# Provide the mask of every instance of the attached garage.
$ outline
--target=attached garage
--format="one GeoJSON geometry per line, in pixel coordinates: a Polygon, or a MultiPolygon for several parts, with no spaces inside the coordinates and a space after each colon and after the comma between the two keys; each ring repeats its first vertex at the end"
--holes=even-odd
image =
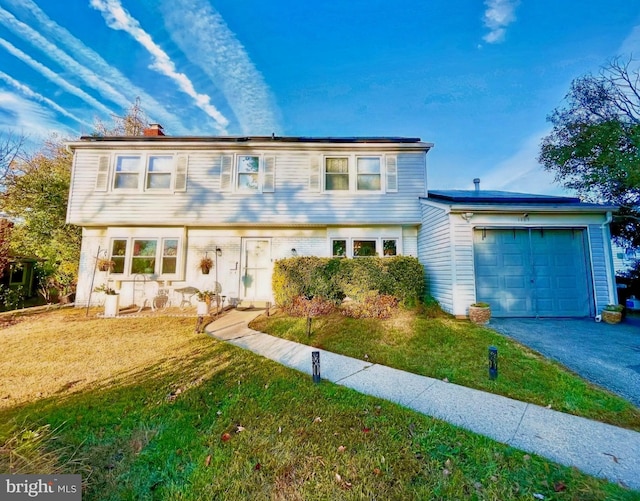
{"type": "Polygon", "coordinates": [[[474,247],[476,300],[491,303],[493,315],[503,317],[584,317],[593,315],[591,307],[592,299],[586,250],[585,230],[578,228],[560,229],[538,228],[515,228],[505,229],[475,228],[474,233],[474,247]]]}
{"type": "Polygon", "coordinates": [[[421,199],[422,222],[418,235],[418,256],[425,268],[425,278],[430,295],[436,299],[444,310],[458,317],[467,317],[469,305],[477,302],[489,302],[494,317],[594,317],[608,304],[618,303],[611,251],[609,225],[616,207],[585,203],[576,198],[481,190],[430,191],[428,197],[421,199]]]}

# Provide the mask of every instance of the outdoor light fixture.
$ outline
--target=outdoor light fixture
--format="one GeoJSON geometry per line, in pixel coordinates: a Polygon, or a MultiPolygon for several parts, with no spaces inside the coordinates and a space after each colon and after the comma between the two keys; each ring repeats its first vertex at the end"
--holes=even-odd
{"type": "Polygon", "coordinates": [[[215,252],[216,250],[217,255],[220,256],[222,255],[222,251],[221,248],[217,247],[216,246],[215,252]]]}
{"type": "Polygon", "coordinates": [[[498,376],[498,351],[496,347],[490,345],[489,350],[489,376],[491,380],[495,380],[498,376]]]}
{"type": "Polygon", "coordinates": [[[467,222],[471,222],[470,221],[474,215],[475,214],[471,212],[467,212],[462,214],[461,213],[461,217],[467,222]]]}
{"type": "Polygon", "coordinates": [[[319,383],[321,378],[320,373],[320,351],[312,351],[312,378],[314,383],[319,383]]]}
{"type": "Polygon", "coordinates": [[[292,248],[291,251],[292,256],[296,257],[298,254],[296,249],[294,248],[292,248]]]}

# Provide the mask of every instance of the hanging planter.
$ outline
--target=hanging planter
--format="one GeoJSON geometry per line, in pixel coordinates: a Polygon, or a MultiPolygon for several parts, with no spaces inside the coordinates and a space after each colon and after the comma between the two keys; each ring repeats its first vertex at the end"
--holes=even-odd
{"type": "Polygon", "coordinates": [[[107,259],[102,258],[97,260],[97,267],[99,271],[104,272],[112,272],[114,268],[115,264],[114,261],[107,259]]]}
{"type": "Polygon", "coordinates": [[[480,303],[474,303],[469,306],[469,319],[474,323],[480,325],[484,325],[488,323],[491,317],[491,312],[490,305],[487,303],[478,302],[480,303]]]}
{"type": "Polygon", "coordinates": [[[201,258],[199,265],[199,267],[204,275],[209,274],[210,270],[212,269],[214,265],[212,259],[205,254],[205,256],[201,258]]]}

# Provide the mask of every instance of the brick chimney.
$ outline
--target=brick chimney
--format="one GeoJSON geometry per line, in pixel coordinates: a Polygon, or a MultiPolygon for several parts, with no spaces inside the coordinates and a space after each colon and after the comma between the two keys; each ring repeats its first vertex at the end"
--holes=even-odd
{"type": "Polygon", "coordinates": [[[164,136],[163,128],[160,124],[154,123],[153,124],[149,124],[148,128],[144,129],[143,135],[146,136],[164,136]]]}

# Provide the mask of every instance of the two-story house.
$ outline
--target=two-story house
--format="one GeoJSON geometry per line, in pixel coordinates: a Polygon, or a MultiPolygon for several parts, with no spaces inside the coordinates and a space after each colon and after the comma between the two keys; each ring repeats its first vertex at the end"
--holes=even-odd
{"type": "Polygon", "coordinates": [[[570,315],[591,316],[603,305],[616,300],[610,253],[606,248],[611,207],[587,205],[570,198],[521,196],[490,192],[427,192],[426,156],[432,145],[415,138],[383,137],[325,138],[285,137],[169,137],[156,124],[139,137],[85,137],[69,144],[74,156],[67,222],[82,226],[83,233],[77,304],[87,304],[92,285],[108,280],[121,291],[123,304],[136,302],[136,290],[142,279],[178,288],[189,286],[217,291],[230,298],[255,301],[272,299],[271,276],[274,260],[306,255],[346,257],[416,255],[425,266],[430,291],[447,311],[464,316],[470,303],[487,297],[498,315],[538,315],[537,294],[563,296],[539,312],[555,316],[566,315],[566,308],[579,301],[581,308],[570,308],[570,315]],[[111,272],[95,271],[96,258],[102,256],[114,262],[111,272]],[[555,264],[543,269],[544,279],[536,276],[540,261],[534,248],[555,264]],[[203,274],[198,265],[203,256],[211,257],[215,264],[210,274],[203,274]],[[512,234],[519,244],[508,246],[506,235],[512,234]],[[499,262],[491,264],[490,255],[499,256],[499,262]],[[567,260],[581,266],[565,266],[567,260]],[[566,291],[574,296],[565,301],[566,291]],[[553,275],[562,272],[562,281],[553,275]]]}

